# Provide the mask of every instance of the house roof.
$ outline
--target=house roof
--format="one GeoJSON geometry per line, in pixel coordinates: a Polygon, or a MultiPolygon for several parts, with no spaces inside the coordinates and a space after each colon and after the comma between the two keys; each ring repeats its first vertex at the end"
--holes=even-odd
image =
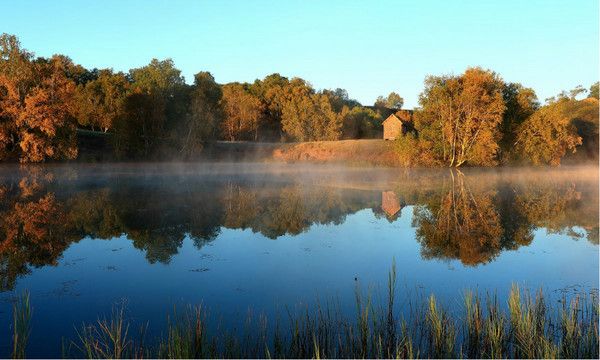
{"type": "Polygon", "coordinates": [[[402,121],[394,114],[392,114],[386,118],[383,122],[382,124],[385,124],[389,122],[394,120],[394,119],[400,123],[401,125],[402,123],[402,121]]]}

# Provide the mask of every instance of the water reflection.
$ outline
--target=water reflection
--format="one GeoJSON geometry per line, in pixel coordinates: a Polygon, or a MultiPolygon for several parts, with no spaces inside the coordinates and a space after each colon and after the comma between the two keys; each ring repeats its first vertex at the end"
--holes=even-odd
{"type": "Polygon", "coordinates": [[[342,224],[347,216],[363,209],[370,209],[376,216],[393,222],[410,211],[423,259],[459,259],[463,264],[474,266],[492,261],[502,252],[531,244],[536,229],[541,228],[598,244],[598,182],[597,169],[540,170],[532,173],[461,172],[445,170],[427,171],[358,170],[340,172],[333,171],[304,176],[302,171],[227,173],[204,172],[200,169],[184,173],[167,171],[151,172],[128,171],[107,173],[101,168],[28,168],[2,170],[0,182],[0,291],[13,289],[17,279],[35,267],[56,265],[62,253],[73,243],[85,238],[110,239],[125,234],[136,249],[142,249],[148,262],[169,263],[189,235],[198,250],[216,238],[223,229],[249,229],[268,238],[300,234],[315,224],[342,224]]]}

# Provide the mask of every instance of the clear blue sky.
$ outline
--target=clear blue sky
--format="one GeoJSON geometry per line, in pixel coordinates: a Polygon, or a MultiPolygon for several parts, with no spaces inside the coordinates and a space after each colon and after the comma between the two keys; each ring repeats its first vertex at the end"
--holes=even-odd
{"type": "Polygon", "coordinates": [[[24,47],[42,57],[56,53],[65,54],[86,67],[109,67],[124,71],[147,64],[153,56],[160,59],[171,57],[189,82],[197,71],[210,71],[218,82],[249,81],[277,72],[289,77],[299,76],[308,80],[317,88],[346,88],[351,97],[370,105],[378,95],[396,91],[402,95],[408,108],[415,106],[426,74],[460,73],[468,66],[481,66],[495,70],[507,81],[517,81],[535,89],[541,99],[581,84],[587,87],[599,78],[599,0],[490,0],[338,1],[216,1],[64,1],[0,0],[0,31],[18,35],[24,47]]]}

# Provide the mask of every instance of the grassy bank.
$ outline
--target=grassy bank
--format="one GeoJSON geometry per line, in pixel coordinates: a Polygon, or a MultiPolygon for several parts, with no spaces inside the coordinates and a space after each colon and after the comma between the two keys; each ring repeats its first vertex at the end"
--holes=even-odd
{"type": "Polygon", "coordinates": [[[328,162],[349,164],[350,165],[365,165],[394,166],[398,165],[398,159],[393,141],[387,141],[380,139],[366,139],[360,140],[322,141],[300,143],[284,144],[273,152],[272,156],[274,160],[289,162],[309,162],[324,163],[328,162]]]}
{"type": "Polygon", "coordinates": [[[358,140],[320,141],[293,143],[266,143],[244,142],[227,142],[223,141],[207,143],[201,155],[204,160],[215,161],[249,161],[270,162],[303,163],[334,163],[348,165],[387,166],[398,166],[399,164],[394,142],[376,139],[358,140]]]}
{"type": "MultiPolygon", "coordinates": [[[[555,308],[550,305],[540,290],[534,295],[515,286],[511,289],[507,304],[501,305],[495,296],[488,295],[484,298],[470,291],[465,293],[462,311],[452,315],[431,295],[427,300],[412,302],[408,317],[399,317],[396,297],[396,274],[393,268],[389,273],[386,303],[376,307],[369,297],[356,290],[356,314],[352,317],[344,316],[332,306],[318,307],[313,311],[307,310],[300,314],[288,314],[289,320],[284,327],[263,317],[256,319],[248,316],[243,334],[237,332],[209,331],[209,313],[201,307],[190,307],[182,313],[175,312],[169,316],[168,326],[161,337],[152,340],[144,339],[145,326],[141,328],[140,335],[132,336],[132,325],[127,321],[124,308],[116,308],[109,318],[99,318],[96,323],[83,325],[77,329],[78,338],[62,341],[63,357],[110,358],[324,358],[502,358],[598,358],[598,334],[599,308],[597,294],[574,297],[568,301],[564,298],[561,305],[555,308]]],[[[36,344],[27,344],[33,310],[30,305],[28,295],[24,295],[14,306],[13,358],[27,357],[26,349],[36,344]]]]}
{"type": "MultiPolygon", "coordinates": [[[[399,165],[398,158],[393,141],[387,141],[380,139],[365,139],[359,140],[322,141],[294,143],[281,143],[249,142],[241,141],[237,142],[221,141],[207,142],[204,146],[197,159],[187,159],[190,160],[221,161],[280,162],[295,163],[299,162],[320,163],[336,163],[348,165],[364,165],[395,166],[399,165]]],[[[116,160],[110,139],[112,135],[96,131],[78,130],[78,145],[79,149],[78,162],[103,162],[116,160]]],[[[173,156],[167,156],[162,160],[173,160],[173,156]]]]}

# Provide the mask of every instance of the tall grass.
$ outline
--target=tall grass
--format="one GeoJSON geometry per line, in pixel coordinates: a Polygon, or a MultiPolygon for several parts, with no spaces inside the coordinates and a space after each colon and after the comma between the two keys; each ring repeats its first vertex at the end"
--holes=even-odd
{"type": "Polygon", "coordinates": [[[110,318],[99,318],[95,324],[83,324],[77,332],[78,341],[72,342],[72,346],[77,349],[81,356],[88,358],[111,358],[109,359],[132,357],[139,354],[135,352],[136,347],[134,346],[129,333],[129,322],[126,322],[124,316],[125,306],[113,308],[112,314],[110,318]]]}
{"type": "Polygon", "coordinates": [[[13,345],[12,358],[17,359],[21,359],[26,357],[26,348],[30,334],[31,326],[30,324],[32,311],[30,304],[30,297],[28,292],[26,292],[21,296],[19,297],[13,306],[13,345]]]}
{"type": "Polygon", "coordinates": [[[396,273],[393,265],[388,277],[386,305],[380,307],[374,306],[370,295],[362,292],[358,285],[355,292],[356,315],[348,318],[332,302],[312,309],[306,308],[295,312],[288,310],[288,322],[281,324],[279,320],[271,324],[266,317],[248,314],[244,331],[228,333],[209,326],[208,312],[201,307],[191,307],[180,314],[175,311],[168,318],[168,325],[164,333],[148,345],[133,341],[129,334],[129,325],[124,316],[123,308],[114,311],[110,319],[101,319],[96,324],[83,326],[66,356],[97,358],[135,358],[148,357],[171,358],[439,358],[467,357],[472,358],[598,358],[598,332],[599,310],[597,294],[587,295],[576,295],[569,301],[563,299],[562,306],[552,309],[540,290],[534,296],[516,285],[512,287],[506,304],[500,304],[496,295],[486,294],[484,298],[471,291],[465,293],[463,314],[447,311],[432,294],[424,303],[410,304],[411,311],[404,318],[396,307],[396,273]]]}

